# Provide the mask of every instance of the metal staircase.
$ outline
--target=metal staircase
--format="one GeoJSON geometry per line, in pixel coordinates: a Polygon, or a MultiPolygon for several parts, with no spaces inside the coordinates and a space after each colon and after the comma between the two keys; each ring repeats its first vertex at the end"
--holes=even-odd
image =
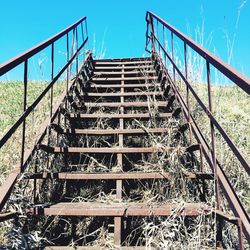
{"type": "Polygon", "coordinates": [[[16,195],[15,186],[28,183],[24,188],[30,190],[28,200],[22,207],[26,220],[23,226],[23,231],[40,229],[46,240],[41,244],[48,249],[61,249],[65,247],[90,250],[103,235],[111,241],[110,245],[100,245],[98,247],[128,249],[161,248],[163,243],[149,245],[146,233],[141,229],[144,222],[158,224],[175,215],[177,221],[184,221],[179,233],[185,228],[192,233],[195,218],[199,217],[204,225],[209,225],[216,238],[210,244],[223,249],[223,221],[236,224],[239,249],[243,249],[244,241],[249,241],[249,217],[216,157],[214,132],[217,128],[248,173],[250,167],[213,116],[211,103],[207,109],[188,81],[187,71],[183,74],[174,61],[174,54],[170,56],[154,31],[156,24],[170,30],[172,39],[174,35],[184,41],[185,58],[188,45],[207,59],[208,80],[211,63],[233,80],[245,91],[249,93],[249,81],[213,56],[160,18],[149,12],[147,16],[147,46],[151,43],[150,57],[94,60],[91,53],[86,56],[82,66],[79,66],[81,52],[88,39],[83,28],[86,17],[64,31],[13,60],[0,67],[1,76],[19,64],[24,62],[24,86],[28,85],[27,72],[28,59],[48,46],[52,47],[52,81],[31,107],[26,106],[26,91],[24,91],[24,113],[0,141],[1,148],[19,126],[23,126],[23,131],[20,164],[14,169],[1,189],[0,201],[2,212],[0,221],[14,220],[16,224],[20,216],[20,211],[9,211],[11,197],[16,195]],[[49,91],[51,91],[51,107],[50,115],[33,147],[25,153],[25,119],[49,91]],[[194,96],[211,121],[211,147],[206,141],[199,127],[195,122],[189,109],[189,95],[194,96]],[[64,67],[54,77],[54,43],[62,37],[66,37],[66,47],[69,56],[69,35],[72,31],[74,53],[69,57],[64,67]],[[57,105],[53,106],[53,86],[63,73],[66,72],[66,91],[57,105]],[[186,85],[186,97],[183,97],[178,86],[178,75],[186,85]],[[222,210],[220,205],[222,192],[229,202],[228,211],[222,210]],[[179,196],[185,193],[183,203],[174,195],[173,188],[179,196]],[[74,64],[75,76],[70,80],[70,72],[74,64]],[[166,68],[166,59],[172,63],[172,69],[166,68]],[[80,30],[82,31],[82,42],[78,42],[80,30]],[[205,160],[210,168],[204,168],[205,160]]]}

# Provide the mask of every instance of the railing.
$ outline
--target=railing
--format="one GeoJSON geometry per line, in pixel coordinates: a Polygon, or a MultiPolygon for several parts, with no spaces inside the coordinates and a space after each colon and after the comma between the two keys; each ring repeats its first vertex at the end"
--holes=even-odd
{"type": "MultiPolygon", "coordinates": [[[[55,114],[54,110],[58,110],[53,105],[53,87],[58,80],[66,73],[65,88],[64,94],[66,95],[70,88],[71,80],[71,75],[77,76],[79,72],[79,63],[83,64],[80,61],[80,56],[85,54],[83,50],[88,40],[86,17],[83,17],[78,21],[54,36],[16,57],[5,63],[0,65],[0,77],[9,72],[18,66],[23,64],[23,83],[24,87],[23,102],[23,112],[17,120],[3,136],[0,140],[0,149],[10,140],[17,129],[22,128],[21,148],[20,163],[13,169],[4,185],[1,187],[0,200],[0,211],[4,207],[5,203],[9,196],[13,186],[19,174],[23,172],[28,163],[31,158],[31,156],[35,149],[35,146],[29,150],[25,150],[26,136],[26,120],[44,98],[46,94],[50,94],[49,120],[55,119],[55,114]],[[50,49],[50,80],[48,84],[45,88],[30,106],[27,105],[27,100],[28,92],[27,85],[29,81],[28,76],[29,61],[40,52],[44,51],[46,49],[50,49]],[[66,63],[55,73],[55,43],[65,41],[66,59],[66,63]],[[75,66],[74,70],[71,68],[75,66]],[[69,43],[71,38],[71,44],[69,43]]],[[[36,142],[38,144],[46,132],[46,128],[48,124],[46,124],[41,135],[40,133],[36,142]]]]}
{"type": "Polygon", "coordinates": [[[215,130],[219,133],[235,156],[250,176],[250,166],[239,150],[219,123],[213,113],[211,86],[211,65],[217,70],[248,94],[250,94],[250,80],[241,74],[212,54],[162,19],[151,12],[147,12],[146,17],[147,26],[146,37],[146,50],[161,59],[161,67],[169,78],[169,80],[177,99],[181,105],[182,111],[188,122],[195,137],[201,146],[202,151],[215,175],[216,209],[220,209],[220,202],[219,187],[221,188],[234,214],[240,218],[246,239],[250,242],[250,220],[248,215],[237,195],[218,160],[216,149],[216,141],[215,130]],[[188,78],[187,49],[194,51],[205,60],[208,96],[208,108],[203,102],[194,89],[188,78]],[[191,95],[196,101],[210,122],[210,146],[202,132],[202,130],[197,124],[191,113],[190,104],[191,95]],[[184,69],[184,74],[178,66],[175,59],[175,53],[174,44],[175,38],[178,38],[183,45],[184,69]],[[166,37],[166,31],[170,33],[170,53],[165,45],[166,37]],[[185,88],[185,99],[178,86],[178,81],[184,82],[185,88]],[[165,68],[168,62],[170,64],[171,70],[165,68]],[[161,35],[162,39],[160,39],[159,30],[162,30],[161,35]],[[147,49],[151,43],[151,50],[147,49]]]}

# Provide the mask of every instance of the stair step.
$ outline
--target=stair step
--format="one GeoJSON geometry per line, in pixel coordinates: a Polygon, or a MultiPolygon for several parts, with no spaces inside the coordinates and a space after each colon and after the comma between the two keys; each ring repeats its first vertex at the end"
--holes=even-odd
{"type": "Polygon", "coordinates": [[[154,119],[168,118],[172,117],[172,112],[167,112],[169,113],[160,113],[155,116],[153,116],[149,113],[128,114],[107,114],[103,113],[95,114],[84,114],[86,113],[79,114],[75,114],[71,113],[70,116],[71,119],[77,119],[81,118],[86,119],[97,119],[101,118],[114,119],[147,119],[156,118],[154,119]]]}
{"type": "Polygon", "coordinates": [[[65,129],[60,128],[57,124],[52,124],[52,126],[58,133],[63,134],[69,134],[88,135],[117,135],[121,134],[126,135],[135,135],[153,133],[166,133],[170,131],[172,132],[176,131],[176,129],[160,128],[151,128],[146,130],[142,129],[97,129],[99,130],[91,129],[73,129],[69,128],[65,129]]]}
{"type": "Polygon", "coordinates": [[[124,71],[126,72],[119,71],[113,72],[115,71],[106,72],[102,71],[94,72],[95,77],[96,76],[107,75],[124,75],[139,74],[143,74],[145,75],[150,74],[154,74],[157,72],[153,70],[150,71],[124,71]]]}
{"type": "Polygon", "coordinates": [[[130,66],[124,65],[124,67],[117,65],[119,66],[97,66],[93,69],[98,70],[119,70],[117,69],[121,70],[124,69],[125,71],[129,69],[135,70],[136,69],[153,69],[153,65],[147,64],[149,65],[142,65],[134,66],[130,66]]]}
{"type": "Polygon", "coordinates": [[[179,216],[197,216],[204,213],[204,211],[209,211],[212,209],[210,207],[202,203],[187,203],[182,205],[178,203],[179,204],[163,204],[159,205],[155,204],[135,203],[123,203],[121,202],[117,203],[109,204],[94,202],[84,202],[74,203],[64,202],[60,202],[53,205],[43,207],[40,205],[27,209],[27,212],[35,215],[58,216],[107,216],[114,217],[118,216],[122,217],[135,216],[169,216],[173,213],[177,211],[179,216]]]}
{"type": "Polygon", "coordinates": [[[125,148],[118,147],[114,148],[104,147],[96,148],[72,147],[51,147],[43,144],[39,144],[37,148],[45,151],[49,153],[55,153],[53,154],[60,153],[78,153],[99,154],[119,154],[140,153],[149,153],[164,152],[168,150],[172,150],[175,148],[169,147],[162,148],[156,147],[149,147],[143,148],[145,147],[133,148],[129,148],[123,147],[125,148]]]}
{"type": "MultiPolygon", "coordinates": [[[[53,172],[55,173],[43,172],[45,173],[27,174],[26,178],[31,179],[54,179],[77,180],[134,180],[139,179],[137,180],[150,179],[167,179],[169,180],[178,176],[174,173],[166,172],[123,172],[117,173],[119,172],[111,173],[93,173],[71,172],[53,172]]],[[[209,180],[213,179],[213,174],[203,173],[194,173],[188,172],[190,173],[182,173],[183,177],[190,179],[209,179],[209,180]]]]}
{"type": "Polygon", "coordinates": [[[104,82],[121,81],[143,81],[152,80],[156,80],[159,78],[155,76],[143,76],[141,77],[94,77],[90,80],[96,82],[104,82]]]}
{"type": "Polygon", "coordinates": [[[102,103],[86,102],[85,101],[84,106],[89,107],[146,107],[150,106],[165,107],[167,106],[168,102],[164,101],[160,101],[156,102],[122,102],[124,103],[118,102],[100,102],[102,103]]]}
{"type": "Polygon", "coordinates": [[[108,62],[106,61],[111,62],[126,62],[141,61],[152,61],[151,57],[134,57],[130,58],[131,57],[127,58],[115,58],[99,59],[95,59],[94,62],[108,62]]]}
{"type": "Polygon", "coordinates": [[[122,61],[124,62],[118,61],[94,61],[95,65],[145,65],[152,64],[152,61],[150,60],[147,61],[143,60],[140,60],[136,61],[122,61]]]}
{"type": "Polygon", "coordinates": [[[150,92],[143,91],[139,92],[128,92],[120,93],[122,92],[114,93],[97,93],[93,92],[87,93],[82,97],[86,96],[89,97],[122,97],[139,96],[163,96],[164,92],[162,91],[152,91],[150,92]]]}
{"type": "Polygon", "coordinates": [[[147,83],[140,84],[136,83],[132,84],[123,84],[125,85],[117,84],[97,84],[91,83],[90,88],[103,88],[107,89],[108,88],[144,88],[157,87],[161,87],[161,84],[159,83],[149,83],[145,84],[147,83]]]}

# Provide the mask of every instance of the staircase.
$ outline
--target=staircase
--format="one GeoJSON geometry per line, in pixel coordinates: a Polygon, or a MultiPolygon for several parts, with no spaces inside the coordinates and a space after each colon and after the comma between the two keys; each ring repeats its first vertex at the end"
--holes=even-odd
{"type": "Polygon", "coordinates": [[[0,76],[24,61],[24,113],[0,141],[0,149],[17,129],[22,124],[21,155],[20,164],[16,166],[3,186],[0,196],[0,209],[5,212],[0,214],[0,222],[12,220],[13,224],[11,235],[14,248],[21,248],[24,243],[32,249],[172,249],[225,248],[223,237],[223,228],[227,222],[235,225],[233,233],[237,240],[232,240],[240,250],[249,238],[249,217],[216,157],[215,142],[215,127],[219,132],[248,173],[249,166],[212,114],[211,97],[209,90],[209,109],[205,106],[188,81],[188,71],[185,77],[174,61],[174,53],[171,58],[154,32],[154,19],[184,41],[184,55],[185,61],[187,44],[207,59],[208,85],[210,89],[210,64],[214,65],[247,92],[249,84],[244,78],[236,73],[232,77],[229,66],[223,64],[210,54],[152,13],[147,12],[147,25],[146,46],[152,43],[151,56],[144,58],[128,58],[95,60],[89,52],[80,67],[80,53],[89,38],[84,35],[83,28],[84,18],[60,33],[17,58],[1,66],[0,76]],[[51,45],[52,53],[51,82],[31,106],[27,107],[26,98],[28,75],[28,59],[47,47],[51,45]],[[43,127],[34,146],[25,151],[26,119],[50,90],[50,116],[43,127]],[[58,74],[54,76],[54,43],[59,39],[66,36],[67,44],[67,56],[69,52],[69,32],[73,32],[72,54],[58,74]],[[190,110],[190,97],[191,93],[197,101],[199,107],[210,118],[211,136],[211,147],[194,119],[190,110]],[[56,106],[53,105],[53,86],[59,79],[66,72],[66,92],[56,106]],[[227,210],[220,205],[222,192],[228,202],[227,210]],[[82,43],[76,43],[78,28],[82,27],[82,43]],[[181,80],[186,84],[184,98],[178,85],[181,80]],[[166,59],[172,63],[172,67],[167,67],[166,59]],[[74,77],[69,76],[75,66],[74,77]],[[14,206],[16,211],[8,211],[14,206]]]}
{"type": "MultiPolygon", "coordinates": [[[[67,108],[61,111],[67,120],[63,122],[58,118],[58,123],[50,123],[51,132],[48,144],[38,144],[38,150],[48,153],[51,158],[48,172],[39,172],[28,176],[28,178],[37,180],[40,184],[36,183],[35,204],[30,207],[27,212],[38,218],[43,215],[68,219],[71,226],[71,233],[66,237],[59,236],[66,234],[55,227],[51,238],[45,237],[55,244],[69,245],[75,240],[77,245],[95,245],[104,230],[113,242],[113,246],[129,245],[140,246],[145,246],[148,239],[138,233],[133,235],[133,231],[142,224],[145,217],[152,221],[158,218],[173,216],[189,218],[205,215],[211,216],[212,208],[206,204],[206,198],[205,182],[213,180],[213,174],[201,172],[200,166],[195,166],[190,160],[195,161],[193,152],[200,149],[195,146],[189,145],[185,139],[188,126],[180,120],[180,108],[175,102],[170,89],[162,86],[158,79],[159,75],[155,69],[158,62],[148,58],[133,58],[127,59],[94,60],[88,67],[93,69],[90,74],[85,74],[86,70],[82,70],[76,85],[67,99],[67,108]],[[88,231],[92,235],[92,239],[86,239],[84,235],[77,235],[76,227],[82,222],[86,222],[86,217],[90,217],[95,226],[89,226],[88,231]],[[189,187],[190,183],[202,189],[200,193],[201,199],[197,198],[198,190],[193,195],[189,187]],[[173,186],[176,190],[181,187],[187,196],[179,198],[180,190],[170,191],[173,186]],[[171,166],[171,157],[176,159],[174,164],[179,166],[171,166]],[[103,229],[98,233],[93,233],[99,226],[103,229]],[[78,240],[81,236],[85,240],[78,240]],[[188,202],[177,203],[184,200],[188,202]],[[45,182],[49,180],[51,184],[45,182]],[[88,81],[83,80],[87,77],[88,81]]],[[[191,231],[191,222],[184,223],[191,231]]]]}

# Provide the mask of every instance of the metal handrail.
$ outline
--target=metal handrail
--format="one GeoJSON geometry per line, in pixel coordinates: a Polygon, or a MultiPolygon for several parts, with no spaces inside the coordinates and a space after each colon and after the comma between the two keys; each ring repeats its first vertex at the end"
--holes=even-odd
{"type": "MultiPolygon", "coordinates": [[[[52,37],[37,45],[30,49],[2,64],[0,64],[0,76],[1,76],[25,61],[41,51],[52,44],[71,31],[86,20],[86,17],[84,17],[82,18],[76,22],[52,37]]],[[[86,27],[86,32],[87,30],[87,25],[86,27]]]]}
{"type": "MultiPolygon", "coordinates": [[[[7,180],[1,188],[0,197],[0,211],[2,210],[20,173],[24,171],[32,156],[36,147],[35,145],[32,149],[28,149],[26,154],[25,149],[26,119],[49,91],[51,91],[50,102],[50,116],[48,120],[52,121],[59,110],[61,102],[53,107],[53,86],[59,79],[64,72],[67,72],[66,86],[66,90],[63,98],[66,99],[68,92],[72,90],[73,84],[75,83],[80,71],[78,68],[79,55],[86,44],[88,40],[86,17],[84,17],[54,36],[28,50],[20,55],[1,65],[0,66],[0,76],[10,71],[20,64],[24,64],[24,79],[23,112],[14,124],[7,131],[0,140],[0,150],[12,136],[18,128],[22,125],[21,154],[21,161],[15,167],[9,175],[7,180]],[[28,60],[47,47],[51,47],[51,80],[45,88],[30,106],[27,106],[27,94],[28,72],[28,60]],[[66,37],[67,63],[54,75],[54,43],[64,37],[65,35],[66,37]],[[70,73],[74,60],[76,63],[76,77],[73,82],[70,79],[70,73]],[[71,31],[72,33],[72,48],[71,55],[70,57],[69,36],[71,31]],[[81,29],[82,37],[81,44],[79,44],[78,29],[79,28],[81,29]],[[85,24],[85,35],[84,32],[83,24],[85,24]],[[74,50],[74,45],[77,48],[74,50]]],[[[45,136],[47,127],[48,125],[46,120],[41,133],[37,135],[36,142],[39,142],[45,136]]],[[[86,59],[88,63],[90,56],[92,55],[88,55],[86,59]]]]}
{"type": "Polygon", "coordinates": [[[212,110],[212,102],[210,76],[210,64],[226,76],[248,94],[250,94],[250,79],[244,76],[240,73],[209,52],[204,48],[182,33],[159,17],[151,12],[147,12],[146,17],[147,26],[146,33],[146,50],[154,55],[156,53],[160,59],[160,50],[173,67],[173,79],[171,78],[162,61],[161,63],[166,75],[168,75],[175,94],[181,106],[185,116],[190,125],[193,132],[196,138],[201,145],[204,154],[208,162],[215,174],[215,188],[217,204],[216,203],[218,209],[220,205],[218,188],[219,183],[223,192],[227,199],[232,210],[241,220],[243,226],[243,230],[247,240],[250,242],[250,220],[249,216],[244,208],[231,184],[216,157],[215,138],[215,127],[219,132],[220,134],[246,171],[250,176],[250,168],[249,164],[232,141],[225,131],[218,122],[214,116],[212,110]],[[206,63],[208,91],[209,107],[207,108],[206,106],[201,100],[187,79],[187,45],[205,59],[206,63]],[[210,120],[211,138],[211,149],[209,146],[190,112],[189,95],[191,93],[202,109],[210,120]],[[161,23],[163,27],[163,40],[164,38],[164,28],[167,28],[171,33],[172,53],[171,57],[169,54],[161,43],[158,37],[155,33],[154,26],[154,20],[161,23]],[[184,44],[185,76],[184,75],[174,61],[174,35],[181,39],[184,44]],[[177,87],[175,73],[177,73],[186,85],[186,103],[184,100],[177,87]],[[158,44],[159,53],[157,53],[155,47],[158,44]],[[151,51],[147,49],[151,41],[151,51]]]}
{"type": "Polygon", "coordinates": [[[146,20],[149,21],[148,17],[153,18],[154,18],[167,28],[188,45],[200,55],[207,61],[210,63],[222,73],[226,76],[232,81],[236,84],[247,93],[250,94],[250,79],[239,72],[232,67],[227,64],[213,54],[184,34],[155,14],[149,11],[148,11],[146,15],[146,20]]]}
{"type": "MultiPolygon", "coordinates": [[[[0,148],[10,139],[12,135],[19,127],[24,122],[28,115],[32,112],[48,91],[52,89],[54,84],[65,71],[68,70],[74,59],[77,59],[77,66],[78,64],[78,56],[80,52],[88,40],[87,28],[86,23],[86,17],[84,17],[79,20],[54,36],[37,45],[18,56],[9,60],[9,61],[5,63],[0,65],[0,76],[8,72],[13,69],[20,64],[24,63],[24,107],[23,114],[19,118],[3,136],[0,140],[0,148]],[[52,61],[51,72],[51,81],[48,85],[33,103],[28,107],[26,107],[27,86],[28,78],[27,76],[28,72],[28,60],[35,55],[41,51],[51,45],[51,52],[52,56],[51,61],[52,61]],[[67,37],[67,62],[64,66],[58,73],[55,77],[54,74],[54,43],[66,35],[67,37]],[[71,58],[69,58],[69,33],[73,30],[73,40],[78,46],[77,28],[80,24],[82,31],[82,43],[77,49],[75,53],[71,55],[71,58]],[[85,24],[86,32],[86,38],[84,39],[83,23],[85,24]]],[[[67,86],[69,80],[68,71],[67,73],[67,86]]],[[[52,109],[52,104],[53,98],[51,101],[51,111],[52,109]]],[[[24,153],[22,149],[22,158],[24,153]]],[[[22,142],[23,146],[24,148],[24,142],[22,142]]],[[[21,140],[24,141],[24,139],[21,140]]]]}

